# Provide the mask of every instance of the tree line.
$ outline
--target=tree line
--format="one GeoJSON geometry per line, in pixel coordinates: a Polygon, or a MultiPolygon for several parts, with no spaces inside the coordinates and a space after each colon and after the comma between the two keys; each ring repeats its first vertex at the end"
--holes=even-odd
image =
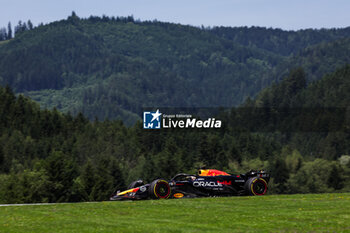
{"type": "MultiPolygon", "coordinates": [[[[125,188],[131,181],[141,178],[148,182],[161,177],[167,179],[179,172],[195,173],[198,168],[204,166],[211,168],[221,169],[233,174],[244,173],[251,169],[267,169],[272,175],[269,193],[309,193],[350,191],[350,142],[347,122],[345,121],[335,130],[307,132],[295,130],[289,131],[266,124],[262,128],[260,119],[271,119],[271,111],[281,125],[290,124],[294,127],[298,127],[297,115],[291,116],[280,110],[302,104],[306,106],[318,104],[317,100],[326,107],[327,103],[347,104],[349,99],[350,66],[346,66],[316,82],[311,84],[306,83],[305,73],[300,69],[292,71],[284,81],[265,90],[253,100],[249,100],[240,107],[219,113],[218,118],[223,119],[223,127],[218,130],[183,130],[179,129],[159,130],[144,130],[140,121],[130,127],[125,126],[121,120],[90,121],[83,114],[71,115],[54,110],[40,109],[39,105],[23,95],[15,96],[10,87],[0,88],[0,203],[54,202],[107,200],[113,191],[125,188]],[[270,111],[261,113],[259,109],[264,105],[269,106],[270,111]],[[248,123],[244,109],[249,109],[251,116],[248,123]]],[[[332,125],[332,118],[322,118],[324,125],[332,125]]]]}
{"type": "Polygon", "coordinates": [[[16,26],[14,28],[14,32],[13,34],[11,22],[9,22],[7,28],[5,27],[0,28],[0,41],[10,40],[11,39],[15,37],[15,35],[17,35],[23,32],[30,30],[31,30],[35,27],[34,26],[30,19],[26,22],[22,22],[21,19],[16,26]]]}

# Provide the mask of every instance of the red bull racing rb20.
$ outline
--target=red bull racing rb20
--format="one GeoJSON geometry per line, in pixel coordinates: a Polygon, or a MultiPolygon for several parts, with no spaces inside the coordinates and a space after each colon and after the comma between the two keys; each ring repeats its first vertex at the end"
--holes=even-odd
{"type": "Polygon", "coordinates": [[[156,199],[179,198],[211,197],[224,196],[257,195],[265,195],[267,191],[270,174],[264,171],[260,171],[252,170],[244,174],[236,175],[229,174],[225,172],[213,169],[199,169],[198,174],[194,175],[182,173],[176,175],[171,179],[169,181],[164,179],[157,179],[146,185],[142,180],[138,180],[131,183],[126,191],[118,191],[111,196],[110,200],[133,200],[156,199]]]}

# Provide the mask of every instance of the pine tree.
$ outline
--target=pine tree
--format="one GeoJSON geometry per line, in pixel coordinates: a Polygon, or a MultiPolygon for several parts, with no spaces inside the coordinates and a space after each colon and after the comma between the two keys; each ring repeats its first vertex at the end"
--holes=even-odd
{"type": "Polygon", "coordinates": [[[276,183],[276,192],[279,193],[286,193],[287,191],[286,183],[289,177],[289,172],[286,165],[285,160],[279,157],[277,157],[274,162],[273,167],[271,173],[271,175],[274,179],[275,185],[276,183]]]}
{"type": "Polygon", "coordinates": [[[77,166],[71,158],[64,154],[60,151],[53,151],[50,155],[46,160],[45,167],[46,173],[47,171],[49,181],[53,183],[50,192],[51,193],[50,202],[63,202],[70,201],[71,191],[73,184],[74,180],[77,176],[77,166]]]}
{"type": "Polygon", "coordinates": [[[16,27],[15,25],[15,32],[14,32],[16,36],[18,36],[16,35],[22,31],[22,22],[20,19],[18,23],[16,27]]]}
{"type": "Polygon", "coordinates": [[[88,160],[86,164],[84,166],[80,177],[82,182],[83,188],[85,192],[88,197],[89,201],[93,201],[93,197],[91,196],[93,188],[96,184],[96,180],[95,173],[96,171],[91,161],[92,160],[88,160]]]}
{"type": "Polygon", "coordinates": [[[118,188],[116,189],[122,190],[126,188],[125,181],[123,175],[119,166],[119,165],[115,159],[112,159],[112,161],[110,161],[110,168],[109,166],[110,173],[113,179],[113,185],[114,189],[118,188]]]}
{"type": "Polygon", "coordinates": [[[33,29],[33,25],[31,21],[32,20],[28,20],[27,22],[28,30],[32,30],[33,29]]]}
{"type": "Polygon", "coordinates": [[[341,175],[341,169],[337,167],[337,166],[333,164],[328,181],[328,186],[334,188],[336,190],[342,189],[343,187],[343,177],[341,175]]]}
{"type": "Polygon", "coordinates": [[[8,24],[7,39],[12,39],[12,27],[10,21],[8,24]]]}
{"type": "Polygon", "coordinates": [[[95,200],[101,201],[103,200],[107,200],[113,192],[115,187],[113,187],[114,179],[111,175],[110,172],[109,168],[110,162],[110,158],[101,156],[100,157],[97,163],[95,178],[96,176],[96,181],[92,191],[91,196],[95,200]]]}
{"type": "Polygon", "coordinates": [[[8,36],[6,30],[6,28],[1,28],[0,31],[0,41],[6,40],[8,36]]]}

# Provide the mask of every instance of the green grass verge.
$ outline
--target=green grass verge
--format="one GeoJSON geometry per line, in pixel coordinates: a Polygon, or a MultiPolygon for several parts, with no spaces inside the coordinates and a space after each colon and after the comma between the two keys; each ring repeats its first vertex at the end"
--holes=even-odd
{"type": "Polygon", "coordinates": [[[60,204],[41,206],[20,206],[0,207],[0,232],[115,232],[320,232],[350,232],[350,193],[334,194],[284,195],[273,195],[258,197],[199,198],[195,199],[169,200],[159,200],[116,202],[86,203],[60,204]]]}

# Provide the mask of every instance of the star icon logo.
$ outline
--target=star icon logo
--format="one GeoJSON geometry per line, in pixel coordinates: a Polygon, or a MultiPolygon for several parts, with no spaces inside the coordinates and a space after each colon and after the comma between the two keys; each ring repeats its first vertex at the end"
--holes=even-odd
{"type": "Polygon", "coordinates": [[[152,122],[155,120],[159,121],[159,115],[160,117],[162,113],[159,113],[159,109],[156,109],[158,110],[154,113],[151,113],[151,114],[153,117],[151,121],[152,122]]]}

